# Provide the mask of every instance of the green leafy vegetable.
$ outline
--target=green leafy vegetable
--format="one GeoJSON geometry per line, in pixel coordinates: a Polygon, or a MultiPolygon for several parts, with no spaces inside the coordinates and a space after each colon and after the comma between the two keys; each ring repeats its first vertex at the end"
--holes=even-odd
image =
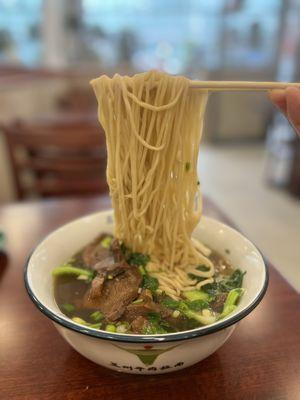
{"type": "Polygon", "coordinates": [[[186,303],[191,310],[196,311],[201,311],[201,310],[209,308],[209,303],[203,300],[199,300],[201,299],[187,302],[186,303]]]}
{"type": "Polygon", "coordinates": [[[161,317],[160,313],[152,311],[148,313],[148,321],[155,324],[155,323],[159,323],[161,319],[161,317]]]}
{"type": "Polygon", "coordinates": [[[161,301],[161,304],[171,309],[176,310],[180,310],[180,308],[182,304],[183,303],[188,306],[188,308],[194,311],[198,311],[209,308],[209,304],[208,302],[201,299],[199,299],[191,301],[177,301],[170,298],[166,298],[161,301]]]}
{"type": "Polygon", "coordinates": [[[144,275],[142,285],[143,288],[148,289],[152,292],[154,292],[158,289],[159,285],[158,279],[154,277],[152,277],[148,275],[144,275]]]}
{"type": "Polygon", "coordinates": [[[233,289],[242,287],[243,279],[244,276],[246,272],[242,272],[240,269],[236,269],[229,278],[230,279],[220,281],[219,284],[220,289],[225,292],[228,292],[232,290],[233,289]]]}
{"type": "Polygon", "coordinates": [[[227,316],[231,313],[236,309],[238,300],[241,298],[245,291],[245,289],[241,288],[237,288],[230,291],[224,304],[222,313],[221,314],[219,317],[219,319],[221,319],[227,316]]]}
{"type": "Polygon", "coordinates": [[[202,290],[208,294],[215,296],[216,294],[223,293],[227,293],[231,291],[233,289],[242,287],[243,279],[244,276],[246,272],[242,272],[240,269],[236,269],[229,278],[216,282],[202,286],[202,290]]]}
{"type": "Polygon", "coordinates": [[[221,292],[219,288],[219,284],[216,282],[212,282],[214,283],[207,284],[202,286],[202,291],[212,296],[215,296],[221,292]]]}
{"type": "Polygon", "coordinates": [[[53,268],[52,275],[54,276],[73,275],[78,276],[82,275],[86,276],[90,279],[93,279],[95,275],[95,271],[90,270],[86,269],[80,268],[75,267],[70,264],[65,264],[61,266],[54,269],[53,268]]]}
{"type": "Polygon", "coordinates": [[[165,329],[158,325],[153,324],[151,323],[147,323],[143,329],[142,328],[142,333],[145,334],[151,335],[152,334],[161,334],[168,333],[165,329]]]}
{"type": "Polygon", "coordinates": [[[104,317],[104,314],[100,311],[96,311],[90,314],[90,317],[93,321],[97,322],[101,321],[104,317]]]}
{"type": "Polygon", "coordinates": [[[203,290],[189,290],[191,291],[187,291],[183,292],[184,297],[186,297],[189,301],[202,300],[208,302],[211,300],[211,296],[207,293],[202,291],[203,290]]]}
{"type": "Polygon", "coordinates": [[[145,267],[150,260],[150,257],[147,255],[141,253],[137,253],[137,252],[135,253],[129,253],[129,255],[126,259],[126,260],[130,265],[141,266],[145,267]]]}
{"type": "Polygon", "coordinates": [[[175,310],[179,312],[188,318],[195,320],[199,322],[204,325],[212,323],[216,321],[215,315],[209,310],[209,306],[208,302],[201,299],[198,299],[190,301],[182,301],[184,300],[177,301],[170,298],[165,298],[161,303],[167,307],[171,309],[175,310]],[[200,311],[206,310],[206,315],[202,315],[200,311]]]}
{"type": "Polygon", "coordinates": [[[141,264],[138,268],[142,276],[146,275],[146,273],[145,269],[141,264]]]}
{"type": "Polygon", "coordinates": [[[149,312],[147,316],[147,323],[143,329],[143,333],[146,334],[161,334],[170,332],[174,332],[174,330],[167,321],[163,320],[160,314],[156,312],[149,312]]]}
{"type": "Polygon", "coordinates": [[[179,304],[180,302],[168,297],[164,299],[161,302],[165,307],[176,310],[177,309],[179,308],[179,304]]]}
{"type": "Polygon", "coordinates": [[[209,284],[203,285],[201,289],[206,293],[212,296],[212,297],[217,295],[218,294],[222,292],[219,287],[219,284],[216,282],[214,282],[209,284]]]}
{"type": "Polygon", "coordinates": [[[180,302],[180,304],[179,311],[189,319],[193,319],[199,322],[204,325],[208,325],[214,323],[216,320],[216,316],[208,310],[205,310],[202,312],[207,311],[207,313],[203,314],[202,313],[191,310],[185,302],[180,302]]]}

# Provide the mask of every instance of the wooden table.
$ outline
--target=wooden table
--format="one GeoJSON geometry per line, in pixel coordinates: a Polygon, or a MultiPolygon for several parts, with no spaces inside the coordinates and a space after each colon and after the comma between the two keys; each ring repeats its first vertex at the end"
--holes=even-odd
{"type": "MultiPolygon", "coordinates": [[[[0,226],[7,234],[7,250],[9,254],[9,264],[0,272],[0,400],[21,399],[39,400],[66,399],[103,399],[107,400],[120,399],[166,400],[179,399],[238,399],[273,400],[286,399],[291,400],[300,399],[300,297],[279,274],[274,268],[270,266],[270,282],[267,294],[263,301],[246,319],[242,321],[226,344],[213,355],[193,367],[170,374],[154,376],[137,376],[117,373],[103,368],[85,359],[71,348],[58,334],[50,321],[36,309],[25,292],[23,281],[23,265],[32,248],[49,232],[65,222],[93,211],[107,208],[111,205],[107,198],[91,198],[91,199],[38,202],[34,203],[10,205],[0,209],[0,226]]],[[[224,220],[224,215],[207,199],[205,205],[205,213],[224,220]]]]}

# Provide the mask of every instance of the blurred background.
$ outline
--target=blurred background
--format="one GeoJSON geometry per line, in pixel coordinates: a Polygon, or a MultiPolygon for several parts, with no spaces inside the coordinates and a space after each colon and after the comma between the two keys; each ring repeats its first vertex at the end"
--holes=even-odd
{"type": "MultiPolygon", "coordinates": [[[[105,173],[106,155],[105,144],[96,121],[96,103],[88,80],[104,73],[111,75],[116,72],[129,74],[154,68],[174,74],[183,74],[194,79],[215,80],[300,81],[300,0],[138,0],[0,0],[0,203],[70,196],[79,196],[106,192],[105,173]]],[[[264,93],[223,93],[211,95],[206,116],[205,143],[199,159],[203,190],[273,259],[293,285],[300,289],[300,275],[297,270],[296,247],[300,231],[300,145],[293,130],[288,123],[272,106],[264,93]]]]}

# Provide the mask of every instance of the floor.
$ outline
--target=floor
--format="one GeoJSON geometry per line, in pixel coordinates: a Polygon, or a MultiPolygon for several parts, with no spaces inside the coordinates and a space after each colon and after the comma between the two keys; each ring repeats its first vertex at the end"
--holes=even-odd
{"type": "Polygon", "coordinates": [[[200,154],[199,167],[203,192],[215,200],[218,204],[236,224],[243,233],[258,246],[286,279],[300,292],[300,261],[299,257],[300,237],[300,201],[281,190],[272,188],[265,183],[265,151],[262,145],[209,146],[205,145],[200,154]]]}

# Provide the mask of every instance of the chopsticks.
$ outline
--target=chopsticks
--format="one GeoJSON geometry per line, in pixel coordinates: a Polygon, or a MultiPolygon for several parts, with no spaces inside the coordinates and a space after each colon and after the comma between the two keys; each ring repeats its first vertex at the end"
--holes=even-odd
{"type": "Polygon", "coordinates": [[[288,87],[295,87],[300,89],[300,83],[275,82],[264,82],[242,81],[202,81],[190,80],[190,88],[194,89],[214,91],[267,91],[275,89],[284,89],[288,87]]]}

